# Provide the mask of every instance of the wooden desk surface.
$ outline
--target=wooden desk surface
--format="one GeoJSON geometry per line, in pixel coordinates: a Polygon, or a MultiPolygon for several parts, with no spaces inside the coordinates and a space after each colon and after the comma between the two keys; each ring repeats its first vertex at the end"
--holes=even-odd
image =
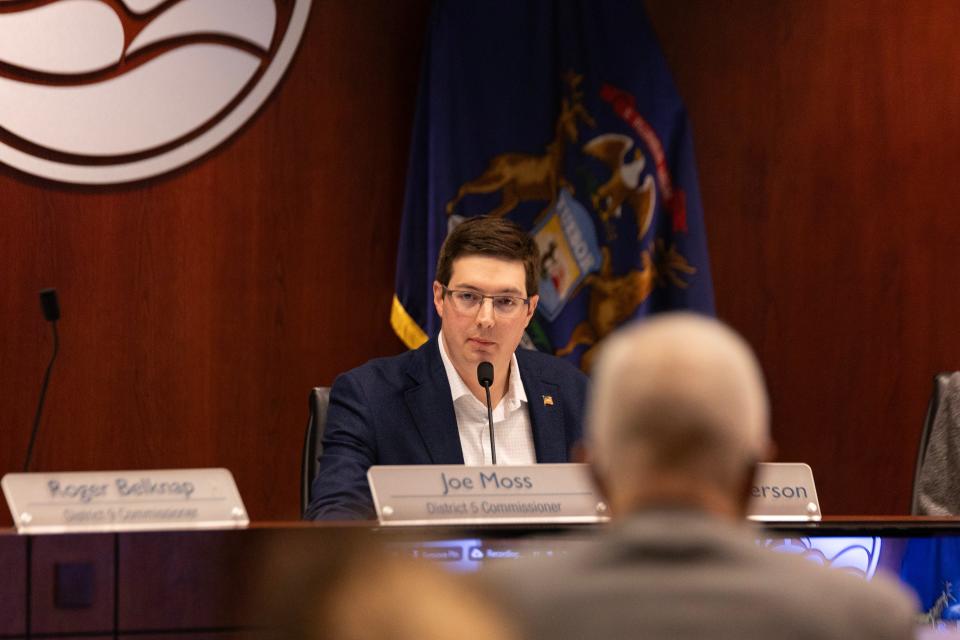
{"type": "MultiPolygon", "coordinates": [[[[322,550],[324,542],[353,535],[391,542],[438,540],[461,538],[550,540],[562,533],[581,532],[589,536],[602,525],[542,527],[502,526],[460,528],[411,527],[407,528],[379,527],[374,522],[293,522],[258,522],[245,529],[189,531],[138,532],[21,536],[11,529],[0,530],[0,638],[28,638],[39,634],[62,638],[80,633],[90,636],[115,636],[157,634],[198,637],[233,635],[250,626],[242,606],[241,585],[257,583],[265,557],[278,548],[322,550]]],[[[780,523],[763,525],[763,529],[777,536],[871,536],[906,539],[913,536],[960,535],[960,518],[897,516],[830,516],[817,523],[780,523]]]]}

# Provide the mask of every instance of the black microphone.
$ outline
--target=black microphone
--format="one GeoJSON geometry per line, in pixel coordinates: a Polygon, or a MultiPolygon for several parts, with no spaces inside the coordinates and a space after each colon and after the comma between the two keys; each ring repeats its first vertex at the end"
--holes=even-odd
{"type": "Polygon", "coordinates": [[[28,472],[30,467],[34,447],[36,440],[48,385],[53,365],[58,353],[59,341],[56,322],[60,319],[60,309],[55,289],[49,288],[40,291],[41,306],[45,319],[51,323],[53,338],[53,352],[44,376],[37,409],[23,468],[23,472],[28,472]]]}
{"type": "Polygon", "coordinates": [[[496,465],[496,453],[494,436],[490,388],[492,386],[494,378],[494,368],[491,362],[484,361],[478,364],[477,371],[477,376],[479,384],[484,387],[486,394],[486,401],[488,416],[491,456],[492,464],[496,465]]]}

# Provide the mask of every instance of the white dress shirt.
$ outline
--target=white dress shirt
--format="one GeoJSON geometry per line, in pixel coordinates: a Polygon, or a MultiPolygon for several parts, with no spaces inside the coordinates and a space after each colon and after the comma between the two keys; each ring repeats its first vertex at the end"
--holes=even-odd
{"type": "MultiPolygon", "coordinates": [[[[493,411],[494,433],[498,465],[523,465],[536,463],[536,456],[526,394],[520,376],[515,353],[511,358],[507,391],[493,411]]],[[[479,401],[472,393],[455,368],[447,355],[444,338],[441,332],[438,338],[439,349],[451,391],[465,465],[475,466],[491,463],[487,409],[485,403],[479,401]]],[[[505,373],[497,371],[494,376],[499,377],[505,373]]]]}

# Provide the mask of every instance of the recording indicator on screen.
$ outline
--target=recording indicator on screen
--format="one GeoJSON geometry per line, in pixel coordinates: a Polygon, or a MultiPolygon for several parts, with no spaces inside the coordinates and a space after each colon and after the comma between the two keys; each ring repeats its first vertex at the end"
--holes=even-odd
{"type": "Polygon", "coordinates": [[[576,546],[576,541],[535,539],[525,540],[468,539],[452,540],[444,540],[402,543],[393,543],[387,546],[395,553],[417,559],[441,563],[444,568],[454,571],[471,572],[481,570],[484,565],[493,562],[507,562],[527,558],[543,558],[548,559],[566,555],[570,546],[576,546]]]}

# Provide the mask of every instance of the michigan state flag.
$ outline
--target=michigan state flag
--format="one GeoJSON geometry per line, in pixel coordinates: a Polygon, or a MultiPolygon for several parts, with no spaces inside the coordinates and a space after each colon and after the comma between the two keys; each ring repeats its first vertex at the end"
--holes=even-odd
{"type": "Polygon", "coordinates": [[[588,372],[598,344],[619,325],[646,314],[678,308],[713,314],[713,296],[689,122],[639,0],[490,0],[437,2],[434,6],[423,68],[410,157],[391,324],[408,347],[415,348],[440,329],[432,301],[432,285],[439,249],[449,230],[465,219],[476,215],[507,216],[533,235],[541,251],[540,302],[524,343],[567,358],[588,372]]]}

